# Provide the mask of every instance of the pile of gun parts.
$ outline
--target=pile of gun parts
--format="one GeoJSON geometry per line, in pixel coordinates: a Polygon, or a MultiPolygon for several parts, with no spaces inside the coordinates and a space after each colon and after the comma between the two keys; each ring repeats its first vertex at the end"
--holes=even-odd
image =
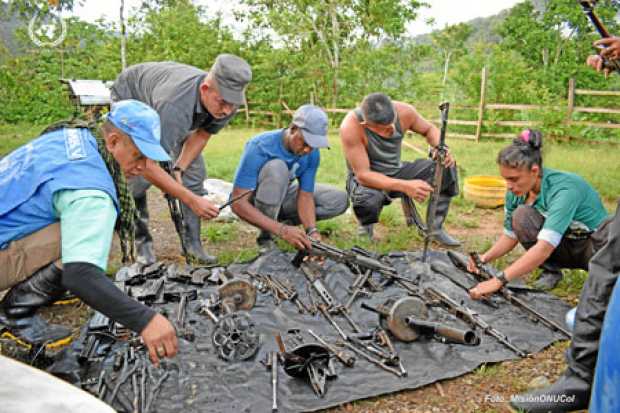
{"type": "MultiPolygon", "coordinates": [[[[136,264],[122,268],[116,275],[115,285],[129,295],[149,305],[176,303],[175,314],[168,314],[163,307],[159,310],[173,321],[179,337],[193,342],[197,335],[188,319],[189,303],[199,299],[199,287],[205,287],[211,284],[217,286],[217,292],[201,300],[194,308],[196,314],[205,314],[213,320],[214,326],[211,333],[212,347],[221,358],[228,361],[244,360],[253,356],[258,350],[260,341],[253,322],[246,311],[252,308],[256,299],[256,291],[252,283],[246,280],[231,278],[223,267],[193,267],[186,265],[156,263],[149,266],[136,264]]],[[[146,413],[150,411],[163,383],[174,370],[175,365],[162,361],[163,368],[156,369],[148,361],[147,352],[137,335],[97,311],[86,326],[78,359],[82,369],[82,386],[119,411],[146,413]],[[126,382],[131,384],[131,392],[127,392],[126,382]]],[[[196,346],[197,350],[206,350],[204,343],[198,342],[196,346]]]]}
{"type": "MultiPolygon", "coordinates": [[[[392,341],[412,342],[421,337],[430,337],[445,342],[473,346],[478,345],[485,333],[521,357],[526,357],[527,353],[513,344],[507,336],[483,320],[475,311],[433,286],[422,287],[419,279],[402,277],[386,258],[403,258],[406,254],[398,253],[380,257],[358,247],[344,250],[313,240],[310,252],[299,252],[292,261],[305,277],[306,292],[298,292],[292,282],[273,275],[249,271],[232,278],[223,267],[192,267],[157,263],[147,267],[135,265],[121,269],[116,278],[117,285],[133,297],[148,304],[179,302],[174,319],[179,337],[193,342],[196,335],[186,316],[189,301],[200,300],[193,313],[212,319],[211,345],[221,359],[232,362],[249,359],[257,353],[262,341],[250,314],[256,302],[257,292],[271,295],[276,306],[289,300],[301,314],[320,315],[329,323],[337,335],[336,340],[322,337],[311,330],[292,329],[275,336],[279,352],[268,352],[263,362],[272,374],[273,411],[277,410],[278,365],[282,367],[287,375],[306,381],[319,398],[326,394],[328,381],[337,378],[336,360],[348,368],[353,368],[359,357],[398,377],[405,377],[407,372],[392,341]],[[363,301],[360,308],[379,314],[376,327],[369,331],[363,330],[351,315],[351,307],[357,299],[385,289],[392,284],[403,290],[403,295],[374,307],[363,301]],[[340,303],[324,282],[325,270],[321,261],[326,258],[344,264],[354,273],[345,303],[340,303]],[[429,308],[442,308],[464,322],[465,329],[429,321],[429,308]],[[209,283],[217,286],[217,293],[201,298],[196,286],[205,287],[209,283]]],[[[97,313],[88,325],[84,346],[79,358],[81,362],[100,362],[118,339],[129,341],[123,352],[117,351],[112,372],[99,366],[100,375],[85,382],[103,400],[126,411],[148,412],[161,385],[168,376],[169,370],[157,376],[148,365],[145,352],[134,335],[97,313]],[[131,379],[132,394],[126,394],[120,386],[131,379]]],[[[498,292],[506,301],[526,312],[529,318],[569,337],[571,336],[563,327],[541,314],[515,295],[510,288],[504,287],[498,292]]],[[[454,276],[454,268],[436,260],[430,265],[433,271],[444,276],[462,289],[468,289],[473,286],[454,276]]],[[[493,276],[495,270],[482,264],[476,254],[471,255],[481,271],[472,275],[476,283],[493,276]]],[[[467,256],[450,252],[449,257],[458,269],[467,272],[467,256]]],[[[493,296],[482,303],[495,308],[500,304],[493,296]]]]}
{"type": "MultiPolygon", "coordinates": [[[[521,357],[529,356],[526,352],[514,345],[506,335],[483,320],[475,311],[433,286],[421,287],[419,281],[401,277],[395,268],[383,258],[357,247],[345,251],[317,241],[312,241],[311,255],[328,258],[348,266],[356,275],[349,287],[349,295],[345,304],[338,303],[323,281],[324,268],[315,261],[306,259],[307,253],[298,253],[293,262],[305,276],[307,284],[306,304],[291,284],[269,275],[248,273],[254,280],[260,292],[272,294],[276,306],[285,299],[293,302],[301,313],[315,314],[320,313],[334,329],[339,338],[331,343],[311,330],[304,334],[298,329],[286,331],[284,341],[280,336],[276,337],[280,353],[270,352],[263,363],[272,371],[273,409],[277,409],[277,363],[281,364],[289,376],[306,379],[319,398],[325,394],[327,380],[338,377],[332,361],[337,360],[347,367],[352,368],[357,358],[361,358],[399,377],[405,377],[407,373],[392,342],[391,337],[403,342],[413,342],[421,336],[434,338],[442,342],[473,346],[480,345],[482,333],[488,335],[521,357]],[[377,327],[371,331],[363,331],[350,314],[351,305],[357,299],[382,290],[392,284],[399,286],[407,294],[397,299],[389,299],[384,304],[373,307],[362,301],[361,308],[377,313],[379,317],[377,327]],[[459,328],[428,321],[428,310],[432,307],[442,308],[466,323],[467,328],[459,328]],[[346,323],[347,329],[337,321],[340,316],[346,323]],[[380,282],[372,277],[379,274],[380,282]],[[287,347],[283,341],[293,342],[287,347]]],[[[539,322],[552,330],[560,333],[569,338],[571,334],[560,325],[546,317],[519,298],[507,286],[498,292],[506,301],[524,311],[532,322],[539,322]]],[[[468,285],[454,276],[454,268],[440,262],[433,262],[431,268],[463,289],[469,290],[475,283],[468,285]]],[[[475,252],[470,255],[477,264],[480,272],[472,275],[476,283],[494,277],[495,269],[481,263],[475,252]]],[[[467,257],[451,252],[449,257],[456,267],[467,274],[467,257]]],[[[499,306],[497,299],[484,299],[483,303],[494,308],[499,306]]],[[[391,254],[391,258],[403,257],[405,254],[391,254]]]]}

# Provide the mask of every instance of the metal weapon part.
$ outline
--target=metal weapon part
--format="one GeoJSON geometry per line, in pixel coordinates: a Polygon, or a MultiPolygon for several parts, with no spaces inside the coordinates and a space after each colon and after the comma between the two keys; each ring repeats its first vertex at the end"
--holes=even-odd
{"type": "MultiPolygon", "coordinates": [[[[572,337],[571,333],[559,324],[540,313],[524,301],[516,296],[512,291],[505,287],[501,287],[499,291],[498,291],[508,302],[526,312],[531,319],[537,322],[540,322],[552,330],[559,332],[569,339],[572,337]]],[[[476,277],[478,277],[482,280],[487,280],[493,278],[492,274],[497,273],[487,264],[483,263],[478,253],[472,252],[470,255],[479,270],[479,274],[472,274],[476,277]]]]}
{"type": "MultiPolygon", "coordinates": [[[[581,0],[579,2],[582,7],[583,11],[601,37],[602,38],[608,38],[612,37],[602,22],[595,13],[594,10],[596,4],[596,0],[581,0]]],[[[603,67],[608,68],[606,69],[614,70],[620,73],[620,62],[617,60],[603,58],[603,67]]]]}
{"type": "Polygon", "coordinates": [[[334,346],[328,343],[322,338],[312,331],[313,330],[308,329],[308,333],[314,338],[322,345],[326,348],[347,367],[353,367],[356,361],[355,357],[348,353],[342,350],[339,350],[334,346]]]}
{"type": "Polygon", "coordinates": [[[245,197],[254,192],[253,190],[249,190],[235,197],[231,198],[225,203],[223,204],[218,208],[220,212],[227,207],[231,205],[241,199],[245,197]]]}
{"type": "MultiPolygon", "coordinates": [[[[452,274],[453,267],[439,261],[431,263],[431,269],[435,272],[442,275],[450,280],[454,284],[469,293],[469,290],[475,286],[471,286],[467,285],[452,274]]],[[[484,296],[479,300],[483,303],[497,310],[498,306],[496,302],[484,296]]]]}
{"type": "Polygon", "coordinates": [[[256,301],[256,288],[250,283],[241,279],[235,279],[225,282],[218,290],[218,297],[204,301],[201,311],[207,315],[216,323],[212,336],[212,342],[218,354],[222,359],[233,362],[247,359],[256,354],[260,345],[260,336],[256,329],[253,321],[247,312],[253,307],[256,301]],[[219,308],[221,312],[221,317],[216,316],[212,309],[219,308]]]}
{"type": "Polygon", "coordinates": [[[443,341],[447,341],[460,344],[473,345],[478,345],[480,340],[476,333],[472,330],[463,330],[447,326],[439,323],[427,321],[428,312],[425,304],[421,299],[413,297],[404,297],[397,300],[391,299],[387,300],[384,304],[376,307],[372,307],[365,303],[362,304],[362,308],[378,313],[380,323],[383,327],[388,329],[397,339],[406,342],[411,342],[417,340],[420,335],[433,336],[439,337],[443,341]]]}
{"type": "Polygon", "coordinates": [[[284,370],[291,377],[306,379],[317,396],[324,397],[326,390],[326,382],[328,375],[330,355],[328,349],[316,343],[302,344],[287,352],[280,336],[276,337],[283,361],[284,370]]]}
{"type": "Polygon", "coordinates": [[[436,302],[445,308],[454,315],[476,328],[478,328],[487,335],[491,336],[521,357],[527,357],[528,354],[514,345],[507,336],[494,328],[481,318],[480,315],[469,308],[457,302],[442,292],[432,287],[428,287],[421,292],[432,302],[436,302]]]}
{"type": "MultiPolygon", "coordinates": [[[[183,255],[185,258],[187,263],[191,264],[195,261],[189,253],[185,244],[185,224],[180,201],[176,198],[169,194],[165,193],[165,197],[167,201],[171,218],[172,219],[176,230],[178,234],[183,255]]],[[[173,165],[169,160],[164,162],[159,162],[160,166],[176,181],[173,171],[173,165]]]]}
{"type": "Polygon", "coordinates": [[[429,246],[432,239],[435,235],[435,225],[436,211],[442,186],[444,170],[444,164],[447,154],[447,147],[445,144],[449,107],[449,102],[443,102],[438,106],[441,113],[441,120],[440,139],[439,143],[435,149],[435,162],[433,182],[433,191],[428,204],[426,220],[426,231],[424,239],[424,247],[422,257],[422,262],[426,262],[429,246]]]}

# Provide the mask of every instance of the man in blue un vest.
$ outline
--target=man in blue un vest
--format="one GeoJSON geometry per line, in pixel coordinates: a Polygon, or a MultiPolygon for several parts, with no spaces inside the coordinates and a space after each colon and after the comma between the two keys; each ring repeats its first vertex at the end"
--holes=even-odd
{"type": "Polygon", "coordinates": [[[117,288],[105,274],[114,228],[118,231],[124,256],[132,257],[135,209],[125,178],[140,175],[145,167],[146,160],[169,161],[169,156],[160,145],[160,120],[156,112],[146,104],[133,100],[125,100],[114,104],[100,132],[65,123],[48,128],[40,137],[17,149],[0,161],[0,291],[11,288],[2,301],[0,323],[14,335],[30,342],[46,343],[67,334],[63,327],[48,325],[34,313],[39,307],[54,302],[68,290],[90,306],[141,335],[152,361],[157,365],[161,357],[173,357],[177,351],[176,330],[165,317],[128,296],[117,288]]]}

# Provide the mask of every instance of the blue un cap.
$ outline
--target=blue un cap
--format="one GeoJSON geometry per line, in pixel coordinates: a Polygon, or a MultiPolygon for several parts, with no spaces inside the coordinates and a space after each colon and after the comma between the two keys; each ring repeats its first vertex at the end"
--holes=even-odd
{"type": "Polygon", "coordinates": [[[112,104],[111,112],[107,115],[107,119],[116,127],[128,135],[143,155],[148,158],[157,161],[169,161],[170,157],[163,148],[160,143],[161,136],[160,119],[158,113],[148,105],[136,100],[123,100],[112,104]]]}
{"type": "Polygon", "coordinates": [[[326,113],[320,108],[313,105],[307,104],[298,108],[296,112],[294,113],[292,123],[300,128],[305,141],[311,148],[320,148],[329,147],[327,135],[328,125],[328,119],[326,113]]]}

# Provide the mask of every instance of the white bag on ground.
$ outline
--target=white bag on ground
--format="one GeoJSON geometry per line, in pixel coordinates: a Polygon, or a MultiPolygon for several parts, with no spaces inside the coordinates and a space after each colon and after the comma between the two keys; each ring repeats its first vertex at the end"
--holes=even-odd
{"type": "MultiPolygon", "coordinates": [[[[203,185],[207,192],[208,193],[204,197],[217,205],[222,205],[228,201],[233,188],[233,184],[229,182],[219,179],[209,178],[204,181],[203,185]]],[[[230,207],[227,207],[221,211],[219,215],[214,221],[235,221],[239,219],[232,211],[230,207]]]]}
{"type": "Polygon", "coordinates": [[[92,413],[114,413],[113,408],[86,392],[45,372],[4,356],[0,355],[0,399],[2,403],[0,410],[4,413],[22,413],[26,412],[49,413],[81,413],[85,412],[92,413]]]}

